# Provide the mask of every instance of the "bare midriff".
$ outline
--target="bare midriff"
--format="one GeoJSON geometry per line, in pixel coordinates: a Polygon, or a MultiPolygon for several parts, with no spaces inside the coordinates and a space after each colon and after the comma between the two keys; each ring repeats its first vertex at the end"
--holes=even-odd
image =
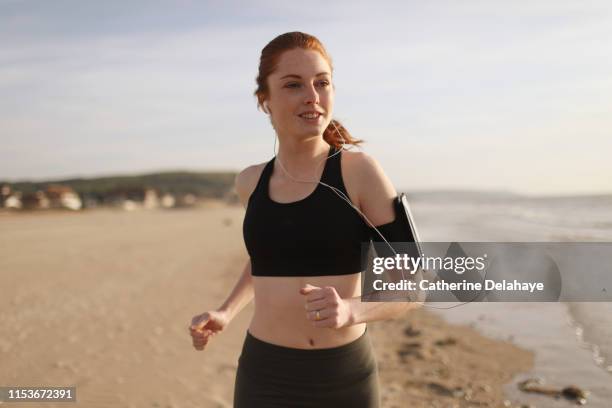
{"type": "Polygon", "coordinates": [[[306,304],[307,296],[300,293],[300,288],[308,284],[322,288],[326,286],[333,286],[341,298],[345,299],[360,296],[361,292],[361,273],[345,275],[304,277],[287,277],[253,276],[254,300],[254,314],[248,329],[253,336],[266,342],[286,347],[302,349],[313,349],[337,347],[348,343],[359,338],[366,329],[366,323],[361,323],[340,328],[322,327],[313,326],[314,321],[307,318],[306,304]]]}

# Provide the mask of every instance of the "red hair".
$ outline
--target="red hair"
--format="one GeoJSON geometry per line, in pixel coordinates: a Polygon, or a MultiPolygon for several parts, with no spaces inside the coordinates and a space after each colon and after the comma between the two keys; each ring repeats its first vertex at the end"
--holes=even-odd
{"type": "MultiPolygon", "coordinates": [[[[281,55],[286,51],[298,48],[309,50],[313,50],[319,52],[328,63],[333,72],[333,67],[331,58],[320,41],[315,36],[300,32],[288,32],[278,36],[268,43],[262,50],[260,60],[258,75],[256,79],[257,87],[254,93],[257,99],[257,104],[260,108],[269,93],[267,82],[268,76],[275,70],[281,55]]],[[[363,140],[353,138],[348,131],[339,121],[332,119],[323,134],[324,140],[329,144],[339,148],[343,143],[343,138],[345,144],[359,145],[363,140]]]]}

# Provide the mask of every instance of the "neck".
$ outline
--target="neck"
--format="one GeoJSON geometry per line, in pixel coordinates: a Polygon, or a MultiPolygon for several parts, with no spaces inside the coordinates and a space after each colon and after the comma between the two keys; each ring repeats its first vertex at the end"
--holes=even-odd
{"type": "Polygon", "coordinates": [[[291,143],[285,143],[279,142],[279,148],[276,156],[278,161],[282,163],[279,169],[283,176],[291,179],[291,177],[302,180],[315,180],[321,177],[319,173],[324,164],[328,154],[330,146],[320,136],[318,137],[291,143]],[[290,175],[285,174],[286,170],[290,175]]]}

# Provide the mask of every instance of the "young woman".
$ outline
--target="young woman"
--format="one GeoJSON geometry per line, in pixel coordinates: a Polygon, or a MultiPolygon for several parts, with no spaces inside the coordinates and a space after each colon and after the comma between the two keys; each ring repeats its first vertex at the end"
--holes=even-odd
{"type": "Polygon", "coordinates": [[[233,407],[332,407],[371,408],[379,406],[379,387],[377,366],[366,327],[367,322],[398,317],[410,307],[411,303],[393,302],[361,302],[361,244],[370,240],[372,229],[355,209],[341,198],[338,189],[374,225],[384,228],[396,219],[392,203],[397,193],[376,160],[362,152],[345,150],[343,146],[359,144],[339,122],[332,119],[335,91],[332,79],[332,61],[320,41],[313,36],[299,32],[289,32],[276,37],[262,50],[255,94],[260,107],[268,114],[279,141],[278,153],[270,161],[248,167],[236,177],[235,188],[246,210],[243,228],[245,243],[250,257],[239,280],[230,295],[219,308],[195,316],[190,327],[194,347],[201,351],[254,297],[255,311],[247,331],[237,369],[233,407]]]}

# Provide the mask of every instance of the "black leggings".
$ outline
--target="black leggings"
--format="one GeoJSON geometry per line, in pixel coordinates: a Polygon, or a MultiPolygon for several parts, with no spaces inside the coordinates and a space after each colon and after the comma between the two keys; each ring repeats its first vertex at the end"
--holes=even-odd
{"type": "Polygon", "coordinates": [[[241,354],[239,358],[234,391],[234,408],[313,407],[323,408],[328,407],[375,408],[380,407],[379,394],[379,383],[377,365],[366,327],[362,336],[351,342],[337,347],[311,350],[286,347],[265,342],[255,337],[247,330],[241,354]]]}

